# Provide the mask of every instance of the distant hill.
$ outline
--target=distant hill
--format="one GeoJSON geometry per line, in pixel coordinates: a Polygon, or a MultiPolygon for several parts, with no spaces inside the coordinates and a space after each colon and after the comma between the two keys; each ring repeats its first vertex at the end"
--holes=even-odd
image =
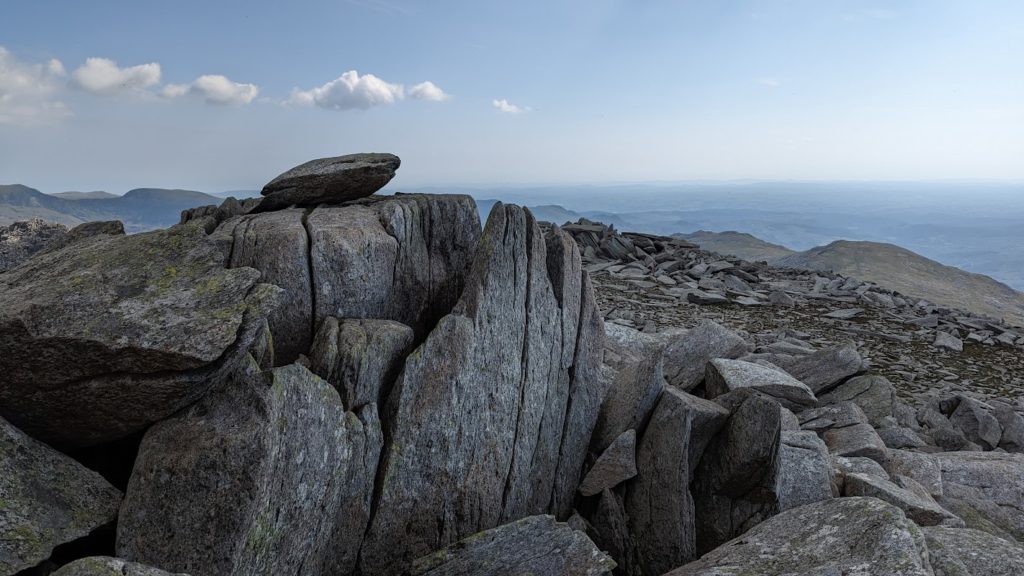
{"type": "Polygon", "coordinates": [[[959,308],[995,317],[1002,317],[1017,325],[1024,325],[1024,294],[987,276],[968,272],[929,259],[896,245],[882,243],[840,240],[833,243],[773,260],[772,265],[814,270],[827,270],[873,282],[911,296],[921,297],[941,305],[959,308]]]}
{"type": "Polygon", "coordinates": [[[74,191],[68,191],[50,194],[53,196],[68,200],[87,200],[102,199],[117,198],[118,196],[109,192],[99,191],[84,192],[74,191]]]}
{"type": "Polygon", "coordinates": [[[121,196],[112,195],[106,196],[95,195],[89,198],[48,195],[27,186],[16,184],[12,185],[0,185],[0,225],[37,218],[70,226],[75,226],[84,222],[102,220],[121,220],[127,232],[136,232],[169,226],[178,223],[181,210],[198,206],[221,203],[222,199],[196,191],[147,188],[134,189],[121,196]]]}
{"type": "Polygon", "coordinates": [[[702,231],[686,234],[674,234],[673,236],[694,243],[706,250],[725,255],[732,255],[750,261],[769,261],[791,255],[794,251],[780,245],[767,242],[750,234],[733,231],[717,232],[702,231]]]}

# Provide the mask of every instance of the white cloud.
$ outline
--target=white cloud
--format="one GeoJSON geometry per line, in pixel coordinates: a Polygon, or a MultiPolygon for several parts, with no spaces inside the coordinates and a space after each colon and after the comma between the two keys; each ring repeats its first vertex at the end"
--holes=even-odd
{"type": "Polygon", "coordinates": [[[248,104],[254,100],[259,92],[258,86],[251,84],[237,83],[222,75],[205,75],[198,78],[190,84],[167,84],[161,91],[161,95],[167,98],[177,98],[190,94],[202,97],[208,104],[229,105],[248,104]]]}
{"type": "Polygon", "coordinates": [[[130,67],[120,68],[114,61],[104,58],[88,58],[85,64],[76,69],[72,75],[74,84],[85,91],[100,95],[111,95],[141,90],[159,84],[161,76],[161,66],[157,63],[148,63],[130,67]]]}
{"type": "Polygon", "coordinates": [[[404,87],[400,84],[389,83],[371,74],[360,75],[357,71],[351,70],[344,73],[340,77],[321,86],[305,91],[294,88],[288,103],[300,105],[313,105],[332,110],[365,109],[380,105],[392,104],[404,97],[404,87]]]}
{"type": "Polygon", "coordinates": [[[20,61],[4,47],[0,45],[0,125],[50,123],[70,115],[70,111],[65,104],[52,98],[60,83],[59,79],[65,75],[63,64],[58,60],[52,59],[44,63],[29,64],[20,61]]]}
{"type": "Polygon", "coordinates": [[[516,105],[511,103],[505,99],[496,99],[491,102],[493,107],[504,113],[514,114],[518,114],[529,110],[529,108],[516,105]]]}
{"type": "Polygon", "coordinates": [[[429,81],[425,81],[412,87],[409,91],[409,96],[415,99],[438,102],[450,99],[450,95],[446,94],[440,87],[429,81]]]}

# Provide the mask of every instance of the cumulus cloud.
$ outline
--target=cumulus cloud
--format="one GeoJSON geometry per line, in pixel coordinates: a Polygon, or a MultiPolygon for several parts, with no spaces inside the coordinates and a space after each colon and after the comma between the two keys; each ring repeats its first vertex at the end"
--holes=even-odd
{"type": "Polygon", "coordinates": [[[288,102],[300,105],[315,105],[323,108],[336,110],[359,109],[367,109],[374,106],[391,104],[404,97],[404,87],[400,84],[389,83],[371,74],[360,75],[357,71],[351,70],[344,73],[340,77],[321,86],[305,91],[294,89],[288,102]]]}
{"type": "Polygon", "coordinates": [[[450,99],[450,96],[443,91],[440,87],[429,81],[425,81],[412,87],[409,91],[409,96],[415,99],[438,102],[450,99]]]}
{"type": "Polygon", "coordinates": [[[0,125],[49,123],[70,115],[70,111],[64,103],[52,98],[62,79],[66,74],[63,64],[58,60],[54,59],[41,63],[26,63],[19,60],[4,47],[0,45],[0,125]]]}
{"type": "Polygon", "coordinates": [[[492,106],[503,113],[514,114],[518,114],[527,111],[528,108],[519,106],[511,103],[505,99],[496,99],[492,101],[492,106]]]}
{"type": "Polygon", "coordinates": [[[138,91],[159,84],[161,77],[161,66],[157,63],[148,63],[129,67],[121,68],[113,60],[93,57],[87,59],[85,63],[74,71],[72,78],[74,85],[88,92],[99,95],[112,95],[138,91]]]}
{"type": "Polygon", "coordinates": [[[259,93],[259,87],[253,84],[235,82],[222,75],[202,75],[190,84],[167,84],[161,91],[161,95],[167,98],[176,98],[191,94],[201,97],[209,104],[226,105],[234,105],[247,104],[253,101],[259,93]]]}

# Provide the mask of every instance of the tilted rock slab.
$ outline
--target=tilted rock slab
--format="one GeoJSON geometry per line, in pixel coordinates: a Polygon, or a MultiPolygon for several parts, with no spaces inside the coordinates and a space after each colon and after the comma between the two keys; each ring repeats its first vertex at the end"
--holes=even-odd
{"type": "Polygon", "coordinates": [[[775,398],[785,407],[798,410],[816,405],[817,401],[812,391],[805,384],[782,371],[742,360],[716,359],[707,363],[705,381],[706,391],[708,398],[714,398],[732,391],[744,388],[751,388],[775,398]]]}
{"type": "Polygon", "coordinates": [[[643,429],[665,386],[663,371],[663,356],[660,350],[655,350],[649,357],[622,365],[615,374],[603,403],[600,408],[596,425],[591,442],[591,449],[598,453],[602,452],[620,435],[628,429],[643,429]]]}
{"type": "Polygon", "coordinates": [[[382,460],[376,512],[361,554],[361,570],[368,574],[398,573],[404,564],[469,535],[520,518],[552,510],[568,518],[597,411],[605,391],[597,377],[604,330],[573,239],[556,228],[546,240],[532,215],[519,207],[497,204],[491,212],[463,295],[451,313],[440,320],[425,342],[408,357],[403,373],[391,393],[388,406],[389,444],[382,460]]]}
{"type": "Polygon", "coordinates": [[[278,289],[267,286],[257,287],[258,272],[250,268],[226,269],[218,247],[197,227],[185,226],[130,236],[96,236],[75,243],[63,249],[41,255],[0,278],[0,371],[6,380],[0,388],[0,413],[30,434],[54,444],[86,446],[124,437],[189,405],[227,375],[254,339],[278,289]]]}
{"type": "Polygon", "coordinates": [[[823,394],[830,391],[848,378],[866,370],[868,366],[852,344],[819,351],[806,356],[799,357],[781,366],[794,377],[808,385],[815,394],[823,394]]]}
{"type": "Polygon", "coordinates": [[[82,558],[64,566],[52,574],[52,576],[189,576],[181,573],[172,573],[146,565],[122,560],[117,558],[96,556],[92,557],[82,558]]]}
{"type": "Polygon", "coordinates": [[[940,506],[927,494],[917,494],[901,487],[888,480],[863,474],[853,473],[845,476],[844,496],[868,496],[878,498],[898,507],[906,514],[908,518],[920,526],[934,526],[938,525],[963,526],[963,522],[954,515],[940,506]]]}
{"type": "Polygon", "coordinates": [[[710,552],[697,561],[674,570],[665,576],[722,576],[728,574],[774,575],[789,574],[854,574],[868,576],[932,576],[925,539],[920,528],[906,518],[898,508],[875,498],[852,497],[832,499],[792,509],[765,521],[748,532],[710,552]]]}
{"type": "Polygon", "coordinates": [[[284,172],[265,185],[260,194],[265,197],[258,208],[263,211],[284,208],[290,205],[309,206],[323,203],[335,204],[372,195],[392,179],[400,165],[400,159],[393,154],[381,153],[361,153],[311,160],[284,172]]]}
{"type": "Polygon", "coordinates": [[[91,531],[115,521],[122,494],[97,473],[86,468],[70,458],[31,438],[0,417],[0,574],[10,575],[35,566],[49,557],[54,547],[87,536],[91,531]]]}
{"type": "Polygon", "coordinates": [[[610,574],[616,563],[593,544],[584,532],[577,531],[565,524],[557,523],[552,516],[532,516],[477,534],[435,553],[417,560],[406,574],[413,576],[526,575],[547,576],[594,576],[610,574]]]}
{"type": "Polygon", "coordinates": [[[301,366],[291,365],[261,374],[250,357],[248,366],[235,379],[182,412],[152,427],[143,439],[118,522],[117,553],[123,558],[198,576],[302,574],[347,574],[353,569],[370,512],[373,478],[382,441],[375,405],[369,405],[358,415],[345,411],[334,388],[301,366]]]}
{"type": "Polygon", "coordinates": [[[620,435],[601,455],[587,473],[579,488],[580,495],[591,496],[601,493],[605,489],[612,488],[624,481],[634,477],[637,473],[636,462],[636,431],[631,429],[620,435]]]}
{"type": "Polygon", "coordinates": [[[733,332],[710,320],[706,320],[687,332],[672,339],[665,348],[664,359],[664,372],[668,384],[686,391],[692,390],[705,378],[705,364],[716,358],[737,358],[747,352],[749,347],[746,341],[733,332]]]}

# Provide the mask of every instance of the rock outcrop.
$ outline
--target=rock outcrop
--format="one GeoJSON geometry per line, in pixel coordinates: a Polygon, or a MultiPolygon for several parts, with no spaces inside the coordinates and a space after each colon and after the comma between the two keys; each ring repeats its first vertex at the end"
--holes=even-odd
{"type": "Polygon", "coordinates": [[[7,226],[0,226],[0,273],[15,267],[55,242],[59,242],[67,233],[67,228],[61,224],[51,223],[36,218],[28,221],[15,222],[7,226]]]}

